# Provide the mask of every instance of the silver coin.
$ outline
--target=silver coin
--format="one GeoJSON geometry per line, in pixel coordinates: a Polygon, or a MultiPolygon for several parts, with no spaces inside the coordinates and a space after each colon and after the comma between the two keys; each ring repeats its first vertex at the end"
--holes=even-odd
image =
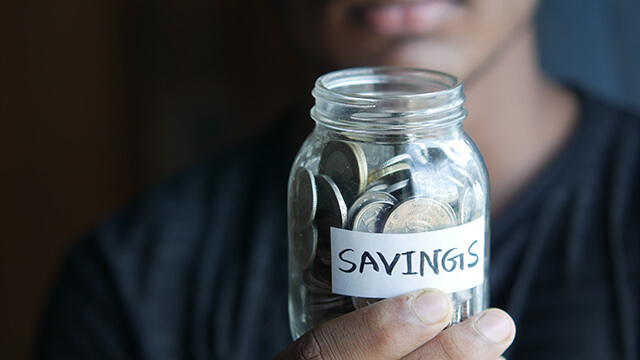
{"type": "Polygon", "coordinates": [[[379,191],[367,191],[358,198],[349,209],[348,212],[347,222],[352,228],[354,216],[366,205],[373,202],[378,201],[387,201],[393,203],[397,203],[397,199],[392,195],[387,192],[379,191]]]}
{"type": "Polygon", "coordinates": [[[428,170],[420,170],[413,173],[411,178],[414,186],[413,190],[416,194],[437,199],[449,203],[454,203],[458,201],[459,194],[458,193],[458,189],[454,183],[440,176],[437,170],[432,167],[428,167],[428,170]]]}
{"type": "Polygon", "coordinates": [[[338,187],[334,181],[327,175],[320,174],[315,176],[316,182],[316,187],[318,191],[318,208],[316,212],[316,223],[318,226],[318,232],[323,233],[329,231],[331,227],[344,228],[347,221],[347,206],[338,187]]]}
{"type": "Polygon", "coordinates": [[[462,303],[457,302],[455,298],[450,294],[451,301],[453,306],[453,313],[449,325],[451,326],[458,323],[462,322],[463,315],[462,310],[462,303]]]}
{"type": "Polygon", "coordinates": [[[380,171],[385,168],[396,164],[405,162],[409,162],[413,159],[410,155],[406,154],[400,154],[386,161],[379,165],[375,168],[370,171],[369,175],[375,174],[376,172],[380,171]]]}
{"type": "Polygon", "coordinates": [[[374,172],[370,173],[368,179],[370,183],[380,180],[384,181],[389,184],[404,180],[411,176],[411,165],[406,162],[399,162],[391,165],[380,169],[374,172]]]}
{"type": "Polygon", "coordinates": [[[412,156],[412,161],[422,164],[428,164],[430,161],[428,150],[428,148],[425,144],[421,143],[414,143],[413,146],[408,146],[407,153],[412,156]]]}
{"type": "Polygon", "coordinates": [[[299,167],[294,174],[292,188],[293,186],[293,202],[292,215],[294,222],[294,226],[298,228],[306,228],[312,223],[315,217],[317,206],[317,190],[314,176],[311,171],[303,167],[299,167]]]}
{"type": "Polygon", "coordinates": [[[375,303],[382,300],[383,299],[375,298],[374,298],[352,297],[352,301],[355,308],[355,309],[359,309],[364,308],[364,307],[375,303]]]}
{"type": "Polygon", "coordinates": [[[411,192],[411,188],[412,188],[410,179],[405,179],[407,180],[403,180],[391,185],[387,188],[387,191],[391,194],[398,197],[399,198],[408,196],[411,192]]]}
{"type": "Polygon", "coordinates": [[[452,177],[457,179],[464,184],[464,189],[460,198],[460,209],[461,215],[460,219],[461,223],[467,222],[480,216],[484,211],[484,196],[479,181],[474,180],[474,177],[467,171],[462,166],[454,166],[448,167],[452,177]]]}
{"type": "Polygon", "coordinates": [[[461,317],[460,322],[462,322],[466,320],[470,317],[470,300],[463,301],[460,307],[461,317]]]}
{"type": "Polygon", "coordinates": [[[318,206],[316,214],[316,221],[318,232],[318,253],[323,252],[325,253],[330,251],[330,227],[341,228],[345,228],[347,219],[347,207],[340,191],[337,186],[329,176],[323,174],[315,175],[318,198],[318,206]]]}
{"type": "Polygon", "coordinates": [[[374,233],[382,232],[382,225],[386,219],[390,211],[393,207],[395,203],[388,201],[376,201],[363,206],[361,210],[354,216],[353,229],[354,231],[374,233]]]}
{"type": "Polygon", "coordinates": [[[463,290],[456,292],[453,294],[455,298],[458,302],[465,302],[471,299],[473,294],[472,293],[472,289],[465,289],[467,290],[463,290]]]}
{"type": "Polygon", "coordinates": [[[465,187],[470,185],[473,184],[473,177],[462,167],[455,164],[450,165],[452,166],[448,166],[446,170],[450,173],[452,177],[453,177],[459,181],[464,184],[465,187]]]}
{"type": "Polygon", "coordinates": [[[440,147],[431,147],[427,149],[429,160],[430,158],[432,163],[438,163],[448,158],[446,152],[440,147]]]}
{"type": "Polygon", "coordinates": [[[367,161],[370,168],[374,168],[388,159],[394,155],[394,148],[390,146],[382,146],[377,143],[367,143],[371,139],[366,139],[362,146],[366,154],[367,161]]]}
{"type": "Polygon", "coordinates": [[[293,258],[296,262],[298,269],[304,270],[310,267],[316,254],[318,235],[315,225],[311,225],[306,228],[293,230],[294,234],[292,247],[293,255],[292,253],[293,258]]]}
{"type": "Polygon", "coordinates": [[[476,207],[476,196],[472,188],[466,188],[461,198],[460,205],[460,223],[463,224],[468,223],[471,219],[476,207]]]}
{"type": "Polygon", "coordinates": [[[430,198],[417,197],[408,200],[397,205],[388,216],[383,228],[383,232],[388,233],[415,233],[426,232],[451,227],[457,225],[456,216],[452,208],[447,204],[430,198]]]}
{"type": "Polygon", "coordinates": [[[332,179],[340,190],[346,202],[350,204],[364,191],[367,183],[367,162],[364,152],[361,147],[353,143],[337,141],[330,141],[322,151],[319,167],[319,173],[327,175],[332,179]]]}
{"type": "Polygon", "coordinates": [[[450,175],[448,175],[447,177],[446,175],[446,180],[450,181],[451,183],[459,189],[463,189],[468,186],[467,185],[467,184],[462,182],[462,181],[454,176],[450,175]]]}
{"type": "Polygon", "coordinates": [[[380,181],[376,183],[376,182],[368,184],[366,189],[365,192],[376,191],[384,191],[388,188],[388,184],[382,181],[380,181]]]}
{"type": "Polygon", "coordinates": [[[435,165],[431,163],[428,163],[424,164],[420,163],[418,164],[414,164],[414,170],[415,172],[432,173],[437,173],[438,169],[435,165]]]}
{"type": "Polygon", "coordinates": [[[486,210],[485,196],[483,192],[479,183],[474,182],[472,187],[475,200],[475,205],[471,215],[470,220],[476,219],[484,214],[486,210]]]}

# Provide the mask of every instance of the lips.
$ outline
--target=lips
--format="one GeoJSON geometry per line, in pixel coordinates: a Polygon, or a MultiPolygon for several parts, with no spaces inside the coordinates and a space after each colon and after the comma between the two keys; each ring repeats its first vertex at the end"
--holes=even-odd
{"type": "Polygon", "coordinates": [[[425,34],[434,31],[447,20],[453,11],[458,6],[456,2],[448,0],[424,0],[426,1],[414,2],[388,3],[359,6],[354,12],[357,16],[358,20],[366,27],[373,31],[383,35],[395,36],[402,35],[416,35],[425,34]]]}

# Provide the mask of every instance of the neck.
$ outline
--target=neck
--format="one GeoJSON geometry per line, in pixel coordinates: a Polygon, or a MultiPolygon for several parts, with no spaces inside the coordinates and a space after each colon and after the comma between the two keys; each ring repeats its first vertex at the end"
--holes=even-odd
{"type": "Polygon", "coordinates": [[[533,29],[520,34],[469,83],[465,85],[469,115],[463,125],[482,153],[490,176],[492,197],[492,212],[497,215],[560,150],[572,132],[577,107],[575,97],[568,91],[560,87],[542,75],[537,60],[536,41],[533,29]]]}

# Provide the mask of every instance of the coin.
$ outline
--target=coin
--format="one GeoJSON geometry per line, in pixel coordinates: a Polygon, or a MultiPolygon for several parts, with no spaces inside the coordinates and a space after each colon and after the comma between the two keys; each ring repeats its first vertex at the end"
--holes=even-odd
{"type": "Polygon", "coordinates": [[[413,159],[410,155],[406,154],[402,154],[394,157],[386,161],[379,165],[375,168],[371,170],[369,174],[370,176],[383,169],[396,164],[404,162],[409,162],[413,159]]]}
{"type": "Polygon", "coordinates": [[[382,225],[393,207],[395,203],[388,201],[376,201],[363,206],[362,209],[354,216],[353,229],[354,231],[374,233],[382,232],[382,225]]]}
{"type": "Polygon", "coordinates": [[[388,184],[384,183],[373,184],[370,188],[367,188],[366,192],[373,192],[380,191],[384,191],[388,188],[388,184]]]}
{"type": "Polygon", "coordinates": [[[330,231],[331,227],[340,228],[345,228],[347,217],[347,207],[340,191],[337,186],[329,176],[323,174],[315,175],[318,198],[318,206],[316,214],[316,221],[318,232],[318,239],[317,254],[330,254],[330,231]]]}
{"type": "Polygon", "coordinates": [[[468,223],[471,219],[473,214],[476,207],[476,196],[474,193],[472,188],[466,188],[460,202],[460,224],[468,223]]]}
{"type": "Polygon", "coordinates": [[[475,200],[475,204],[474,209],[470,218],[472,220],[477,218],[483,214],[486,210],[485,196],[483,192],[479,183],[473,183],[472,187],[475,200]]]}
{"type": "Polygon", "coordinates": [[[451,320],[451,324],[459,323],[467,319],[470,315],[470,304],[472,296],[471,292],[461,291],[463,292],[452,293],[454,294],[449,294],[454,308],[454,313],[451,320]],[[460,297],[457,295],[461,293],[460,297]]]}
{"type": "MultiPolygon", "coordinates": [[[[363,143],[362,146],[366,154],[367,161],[370,167],[372,168],[376,167],[391,157],[395,154],[395,149],[391,146],[382,146],[379,144],[363,143]]],[[[369,139],[364,141],[370,141],[369,139]]]]}
{"type": "Polygon", "coordinates": [[[457,188],[461,189],[466,187],[466,184],[464,183],[454,176],[450,175],[449,175],[445,177],[447,178],[446,179],[456,186],[457,188]]]}
{"type": "Polygon", "coordinates": [[[316,213],[317,205],[317,196],[316,185],[314,176],[310,170],[304,167],[300,167],[296,171],[293,178],[293,190],[294,194],[293,199],[293,204],[292,215],[294,222],[294,226],[298,228],[304,228],[309,226],[313,221],[316,213]]]}
{"type": "Polygon", "coordinates": [[[412,188],[410,179],[405,179],[407,180],[403,180],[391,185],[387,188],[387,192],[399,198],[406,197],[410,195],[412,188]]]}
{"type": "Polygon", "coordinates": [[[383,168],[371,173],[368,178],[369,182],[373,182],[378,180],[382,180],[389,184],[404,180],[411,176],[411,164],[404,162],[399,162],[383,168]]]}
{"type": "Polygon", "coordinates": [[[397,199],[392,195],[387,192],[379,191],[367,191],[356,200],[353,205],[349,208],[348,213],[347,220],[347,224],[352,226],[354,217],[364,206],[372,202],[379,201],[387,201],[393,203],[393,204],[397,203],[397,199]]]}
{"type": "Polygon", "coordinates": [[[430,162],[429,154],[428,152],[428,148],[425,144],[421,143],[416,143],[411,146],[407,147],[407,153],[412,156],[412,161],[422,164],[426,164],[430,162]]]}
{"type": "Polygon", "coordinates": [[[455,164],[451,164],[453,165],[447,167],[448,174],[449,173],[450,173],[452,177],[456,179],[460,182],[466,187],[471,185],[474,181],[473,182],[473,177],[462,167],[455,164]]]}
{"type": "Polygon", "coordinates": [[[365,192],[374,191],[383,191],[387,188],[389,184],[388,184],[384,181],[380,179],[377,180],[372,182],[368,183],[366,187],[365,192]]]}
{"type": "Polygon", "coordinates": [[[440,147],[429,147],[427,150],[429,159],[430,159],[432,163],[438,163],[448,158],[446,152],[440,147]]]}
{"type": "Polygon", "coordinates": [[[437,170],[431,166],[429,166],[423,170],[415,171],[411,176],[414,186],[413,190],[417,194],[427,197],[437,198],[448,203],[453,203],[457,202],[459,196],[458,189],[455,184],[441,177],[437,170]]]}
{"type": "Polygon", "coordinates": [[[317,242],[318,236],[317,230],[315,225],[311,225],[306,228],[298,229],[294,229],[294,234],[292,247],[293,257],[297,263],[298,269],[304,270],[310,267],[316,255],[317,242]]]}
{"type": "Polygon", "coordinates": [[[460,199],[460,222],[462,223],[467,222],[480,216],[484,211],[484,196],[479,181],[474,181],[474,177],[463,167],[454,165],[449,167],[450,175],[463,183],[465,188],[460,199]]]}
{"type": "Polygon", "coordinates": [[[469,310],[470,312],[470,300],[465,300],[467,301],[462,302],[460,309],[461,317],[459,322],[462,322],[468,319],[470,315],[469,310]]]}
{"type": "Polygon", "coordinates": [[[390,213],[383,227],[383,232],[388,233],[415,233],[426,232],[450,227],[456,225],[456,216],[452,208],[447,204],[430,198],[416,197],[403,202],[397,205],[390,213]]]}
{"type": "Polygon", "coordinates": [[[453,294],[456,300],[460,302],[464,302],[470,300],[472,297],[472,289],[465,289],[467,290],[463,290],[456,292],[453,294]]]}
{"type": "Polygon", "coordinates": [[[367,182],[367,162],[364,152],[361,147],[353,143],[337,141],[330,141],[322,151],[319,167],[319,173],[327,175],[334,181],[341,192],[347,204],[351,204],[365,189],[367,182]]]}

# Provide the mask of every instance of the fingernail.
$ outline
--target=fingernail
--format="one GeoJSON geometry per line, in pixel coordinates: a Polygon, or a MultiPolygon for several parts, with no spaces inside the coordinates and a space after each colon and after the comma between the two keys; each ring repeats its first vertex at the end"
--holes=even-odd
{"type": "Polygon", "coordinates": [[[496,309],[488,309],[475,320],[475,326],[479,333],[488,339],[496,343],[500,343],[506,340],[511,335],[512,327],[512,320],[507,314],[500,310],[496,309]]]}
{"type": "Polygon", "coordinates": [[[431,325],[443,322],[448,317],[450,310],[449,302],[444,293],[430,290],[426,290],[419,295],[413,302],[413,308],[416,315],[422,322],[428,325],[431,325]]]}

